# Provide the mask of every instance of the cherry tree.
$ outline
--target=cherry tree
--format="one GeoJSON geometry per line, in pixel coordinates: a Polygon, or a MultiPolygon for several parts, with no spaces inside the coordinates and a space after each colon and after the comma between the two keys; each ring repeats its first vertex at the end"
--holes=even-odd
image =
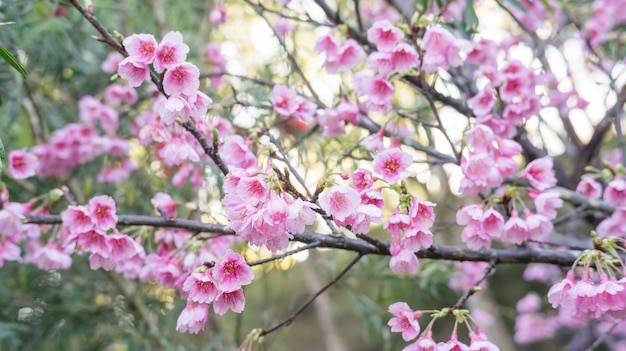
{"type": "MultiPolygon", "coordinates": [[[[626,158],[622,119],[626,93],[623,36],[625,1],[568,2],[555,0],[407,1],[242,0],[207,6],[211,37],[199,47],[192,47],[190,36],[160,20],[161,34],[140,27],[125,31],[107,26],[98,1],[69,0],[62,15],[89,22],[94,39],[110,52],[100,59],[102,77],[110,77],[110,84],[97,93],[74,97],[74,120],[19,147],[8,144],[0,214],[0,267],[14,261],[50,271],[66,270],[80,263],[123,279],[154,283],[176,292],[185,305],[174,328],[181,333],[206,333],[207,320],[234,314],[260,313],[246,308],[246,290],[267,278],[258,267],[292,257],[305,257],[321,249],[351,253],[350,259],[287,315],[252,329],[238,346],[240,350],[257,349],[269,334],[279,333],[329,289],[360,265],[374,265],[368,257],[386,258],[385,271],[408,281],[428,270],[450,267],[445,283],[458,294],[451,305],[412,306],[407,300],[385,304],[387,329],[403,340],[394,350],[502,350],[562,336],[569,349],[626,348],[626,284],[623,252],[626,233],[626,158]],[[513,341],[499,336],[500,312],[471,302],[494,288],[489,277],[513,264],[525,269],[499,284],[527,280],[515,307],[513,341]],[[76,183],[113,184],[112,190],[138,186],[137,173],[158,179],[152,196],[137,195],[151,210],[136,214],[118,192],[83,191],[76,183]],[[13,198],[32,181],[45,186],[47,190],[21,203],[13,198]]],[[[166,347],[157,337],[154,347],[166,347]]]]}

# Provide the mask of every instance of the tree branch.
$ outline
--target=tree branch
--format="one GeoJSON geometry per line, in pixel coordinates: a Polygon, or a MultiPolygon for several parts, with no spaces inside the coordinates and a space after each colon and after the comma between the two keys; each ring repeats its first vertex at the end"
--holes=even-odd
{"type": "MultiPolygon", "coordinates": [[[[421,249],[415,253],[419,258],[438,259],[457,261],[489,262],[497,258],[498,264],[537,263],[543,263],[566,267],[572,265],[578,256],[570,251],[539,249],[525,247],[497,249],[486,249],[474,250],[467,248],[452,246],[434,245],[429,248],[421,249]]],[[[364,255],[371,254],[389,256],[389,242],[383,241],[376,245],[364,240],[306,231],[300,234],[295,234],[292,240],[308,244],[319,242],[317,247],[338,249],[355,252],[364,255]]],[[[128,226],[140,225],[163,228],[174,228],[187,230],[191,232],[203,232],[224,235],[235,235],[234,231],[227,229],[225,225],[206,223],[185,219],[166,217],[157,217],[137,215],[118,215],[118,224],[128,226]]],[[[39,215],[37,216],[25,216],[22,223],[43,224],[62,224],[61,215],[39,215]]]]}

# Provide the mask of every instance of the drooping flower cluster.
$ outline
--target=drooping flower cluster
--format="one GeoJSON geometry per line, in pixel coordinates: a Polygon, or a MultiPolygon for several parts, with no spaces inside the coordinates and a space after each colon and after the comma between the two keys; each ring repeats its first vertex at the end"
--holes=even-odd
{"type": "Polygon", "coordinates": [[[486,334],[469,314],[468,310],[457,310],[448,308],[440,310],[430,311],[414,311],[404,302],[398,302],[389,306],[388,312],[395,316],[389,320],[388,324],[391,328],[391,332],[402,332],[402,338],[406,341],[410,341],[421,335],[417,340],[404,348],[403,351],[432,351],[436,350],[451,351],[498,351],[499,349],[496,345],[489,341],[486,334]],[[455,317],[455,326],[448,341],[437,343],[432,337],[432,328],[435,320],[451,315],[455,317]],[[471,342],[469,346],[458,340],[457,327],[460,323],[467,326],[470,340],[471,342]],[[432,320],[424,331],[422,331],[417,319],[430,312],[432,320]]]}
{"type": "Polygon", "coordinates": [[[252,270],[241,255],[228,249],[220,260],[212,267],[203,266],[197,269],[187,277],[182,285],[182,294],[187,297],[187,305],[179,317],[177,324],[177,331],[184,332],[197,333],[204,328],[208,315],[208,305],[212,303],[214,312],[219,315],[223,315],[229,310],[240,314],[245,306],[245,298],[243,292],[243,286],[250,284],[254,277],[252,270]]]}
{"type": "Polygon", "coordinates": [[[273,185],[276,181],[273,174],[262,173],[251,168],[249,172],[242,169],[233,169],[228,175],[224,184],[224,189],[227,194],[222,201],[227,216],[230,221],[229,227],[237,232],[237,234],[255,246],[265,246],[272,251],[277,251],[286,247],[294,234],[302,233],[307,225],[315,223],[317,205],[298,198],[294,199],[286,195],[273,190],[273,185]]]}
{"type": "Polygon", "coordinates": [[[591,318],[613,320],[618,320],[626,317],[626,280],[623,269],[623,263],[617,251],[622,249],[624,242],[614,237],[602,239],[592,233],[594,243],[598,249],[584,251],[575,264],[568,272],[566,278],[552,286],[548,293],[548,300],[554,308],[559,307],[575,319],[586,319],[591,318]],[[580,275],[580,279],[576,279],[577,271],[580,275]]]}
{"type": "Polygon", "coordinates": [[[408,273],[412,274],[418,271],[419,265],[415,252],[422,248],[427,248],[431,246],[433,242],[433,235],[430,228],[433,224],[435,219],[434,208],[435,204],[412,196],[406,196],[401,200],[401,204],[387,220],[382,227],[389,233],[392,238],[390,249],[392,257],[390,261],[390,268],[396,274],[408,273]]]}
{"type": "Polygon", "coordinates": [[[135,87],[150,79],[150,69],[148,65],[152,65],[155,72],[163,74],[163,90],[167,95],[167,99],[161,103],[158,110],[162,123],[167,125],[173,123],[176,118],[180,118],[186,122],[190,116],[197,118],[205,115],[212,102],[208,96],[198,90],[200,86],[199,75],[199,69],[194,65],[185,61],[190,48],[183,41],[183,37],[180,32],[174,31],[166,34],[159,44],[151,34],[134,34],[124,39],[123,44],[129,55],[118,65],[118,73],[120,77],[128,82],[130,86],[135,87]]]}
{"type": "Polygon", "coordinates": [[[120,232],[115,228],[117,222],[116,207],[114,200],[108,196],[98,196],[91,199],[87,205],[70,206],[63,212],[62,217],[64,232],[61,242],[65,248],[72,248],[78,252],[89,252],[90,268],[95,269],[102,268],[106,270],[113,270],[116,265],[121,263],[143,253],[143,248],[127,235],[120,232]]]}

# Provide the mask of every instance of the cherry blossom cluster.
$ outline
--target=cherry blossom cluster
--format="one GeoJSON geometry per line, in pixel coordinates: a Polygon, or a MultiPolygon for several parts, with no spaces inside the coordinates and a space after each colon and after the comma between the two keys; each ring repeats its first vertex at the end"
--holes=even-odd
{"type": "Polygon", "coordinates": [[[492,240],[497,239],[503,242],[519,244],[530,239],[541,240],[553,231],[552,221],[557,215],[556,209],[561,207],[563,203],[558,192],[548,189],[556,184],[553,168],[553,161],[549,156],[532,161],[528,164],[521,177],[530,183],[531,188],[520,188],[509,186],[500,188],[483,204],[472,204],[464,207],[457,212],[456,219],[458,224],[465,226],[461,234],[463,240],[470,248],[491,247],[492,240]],[[534,213],[527,204],[528,200],[533,201],[534,213]],[[507,215],[506,220],[500,211],[504,211],[507,215]],[[521,197],[524,192],[528,197],[521,197]]]}
{"type": "MultiPolygon", "coordinates": [[[[14,150],[9,155],[9,170],[14,178],[23,179],[36,175],[41,177],[64,176],[74,167],[91,161],[101,155],[106,154],[120,157],[127,155],[130,146],[128,141],[115,136],[100,136],[94,126],[74,123],[57,130],[52,134],[47,143],[34,146],[30,151],[24,150],[14,150]]],[[[133,164],[127,164],[126,167],[129,171],[135,168],[133,164]]]]}
{"type": "Polygon", "coordinates": [[[159,44],[151,34],[134,34],[124,39],[123,44],[129,56],[120,62],[118,68],[118,74],[122,79],[126,80],[131,87],[135,87],[150,79],[152,72],[148,65],[152,65],[152,69],[157,73],[163,74],[162,84],[164,93],[167,94],[167,99],[161,103],[158,109],[161,122],[167,125],[173,123],[177,117],[186,122],[190,116],[197,118],[205,115],[212,102],[210,98],[200,91],[199,69],[194,65],[185,61],[190,48],[183,41],[183,35],[179,32],[174,31],[166,34],[159,44]]]}
{"type": "Polygon", "coordinates": [[[417,340],[404,348],[403,351],[432,351],[436,350],[447,351],[496,351],[500,349],[497,346],[489,341],[484,331],[478,326],[473,318],[469,315],[469,311],[446,308],[441,310],[419,311],[414,311],[404,302],[398,302],[389,306],[388,310],[394,317],[389,320],[388,324],[391,328],[391,332],[398,332],[402,333],[402,338],[408,342],[420,336],[417,340]],[[445,342],[441,342],[437,343],[432,337],[432,328],[435,321],[450,315],[454,316],[455,322],[453,330],[449,340],[445,342]],[[471,341],[469,346],[458,340],[457,327],[460,324],[464,324],[468,330],[470,341],[471,341]],[[425,330],[422,331],[418,321],[419,318],[430,312],[432,318],[425,330]]]}
{"type": "Polygon", "coordinates": [[[314,224],[317,214],[313,211],[319,206],[299,198],[295,199],[275,189],[277,180],[272,172],[264,173],[251,167],[248,171],[241,169],[233,169],[226,178],[224,185],[224,189],[227,194],[222,201],[227,216],[230,221],[229,227],[237,232],[237,234],[254,245],[265,246],[272,251],[276,251],[286,248],[293,234],[303,233],[306,225],[314,224]]]}
{"type": "Polygon", "coordinates": [[[606,218],[599,223],[596,229],[598,236],[606,238],[613,236],[617,236],[621,238],[626,238],[626,226],[624,225],[626,218],[626,181],[625,172],[621,164],[610,165],[602,170],[591,168],[592,172],[583,177],[577,186],[576,192],[583,195],[591,201],[602,200],[609,205],[615,207],[614,211],[606,218]]]}
{"type": "Polygon", "coordinates": [[[389,233],[392,238],[390,249],[392,257],[390,261],[390,268],[396,274],[409,273],[413,273],[417,272],[419,265],[415,252],[422,248],[427,248],[431,246],[433,242],[433,235],[430,229],[435,219],[434,208],[435,204],[427,201],[421,200],[413,196],[405,196],[401,200],[401,204],[385,222],[382,227],[389,233]]]}
{"type": "Polygon", "coordinates": [[[197,333],[204,328],[208,315],[208,305],[212,303],[214,312],[219,315],[223,315],[229,310],[240,314],[245,306],[245,298],[243,292],[243,286],[250,284],[254,277],[252,270],[241,255],[228,249],[222,258],[211,267],[205,265],[198,268],[186,278],[182,286],[181,294],[187,297],[187,304],[179,317],[177,324],[177,331],[184,332],[197,333]]]}
{"type": "Polygon", "coordinates": [[[626,317],[626,278],[624,278],[624,264],[617,251],[623,251],[623,240],[612,237],[604,239],[599,238],[592,231],[592,238],[597,249],[585,250],[576,263],[568,272],[566,278],[552,286],[548,293],[548,300],[554,308],[560,307],[573,318],[580,319],[596,318],[597,319],[618,320],[626,317]],[[578,272],[580,279],[575,278],[578,272]]]}
{"type": "Polygon", "coordinates": [[[120,232],[115,228],[117,223],[116,206],[115,202],[111,197],[102,195],[92,198],[87,205],[71,205],[62,214],[64,230],[60,241],[64,247],[72,248],[77,252],[88,252],[90,265],[92,269],[102,268],[106,270],[112,270],[116,265],[143,253],[143,247],[133,240],[127,235],[120,232]]]}

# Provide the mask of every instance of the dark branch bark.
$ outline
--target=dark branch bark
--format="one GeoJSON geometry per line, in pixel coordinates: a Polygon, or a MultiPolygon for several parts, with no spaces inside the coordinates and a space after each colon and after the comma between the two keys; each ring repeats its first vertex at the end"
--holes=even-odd
{"type": "MultiPolygon", "coordinates": [[[[498,264],[512,264],[543,263],[561,266],[571,266],[577,258],[577,254],[567,251],[527,248],[484,249],[476,250],[461,247],[434,245],[429,248],[419,250],[416,254],[419,258],[438,259],[456,261],[475,261],[490,262],[496,259],[498,264]]],[[[191,220],[176,218],[135,215],[119,215],[117,224],[129,226],[139,225],[155,227],[184,229],[194,233],[202,232],[223,235],[235,235],[234,231],[227,229],[225,225],[206,223],[191,220]]],[[[307,244],[318,242],[317,248],[332,248],[355,252],[364,255],[372,254],[389,256],[389,242],[383,242],[376,246],[364,240],[305,231],[304,233],[294,235],[293,240],[307,244]]],[[[41,216],[25,216],[23,223],[44,224],[62,224],[60,215],[43,215],[41,216]]]]}

